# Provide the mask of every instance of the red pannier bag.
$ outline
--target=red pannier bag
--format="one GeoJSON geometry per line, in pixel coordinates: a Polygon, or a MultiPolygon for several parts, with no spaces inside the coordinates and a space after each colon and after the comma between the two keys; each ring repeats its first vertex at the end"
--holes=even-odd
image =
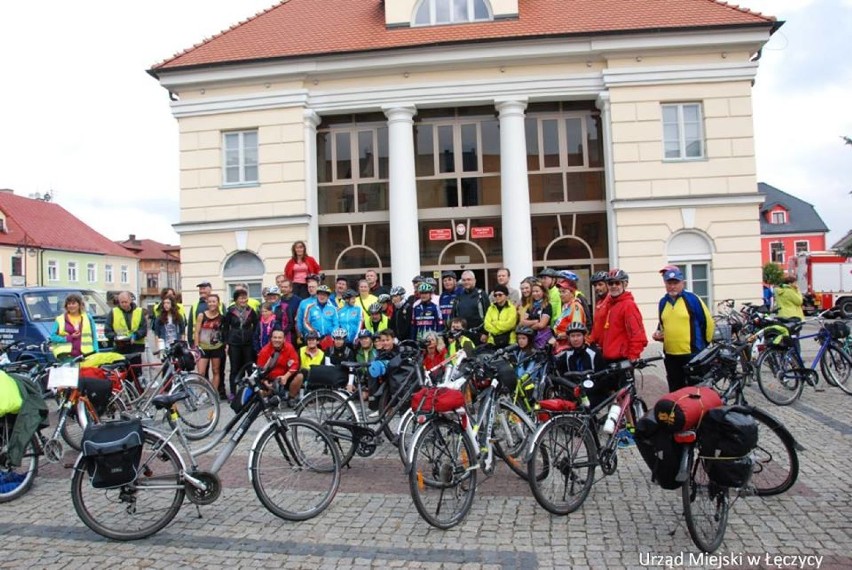
{"type": "Polygon", "coordinates": [[[562,399],[546,399],[538,402],[539,409],[537,416],[540,421],[548,421],[553,413],[561,413],[572,412],[577,409],[577,404],[573,401],[562,399]]]}
{"type": "Polygon", "coordinates": [[[418,413],[437,413],[450,412],[465,406],[465,399],[462,391],[449,388],[438,387],[436,388],[424,388],[415,393],[412,397],[411,404],[412,410],[418,413]]]}
{"type": "Polygon", "coordinates": [[[719,394],[711,388],[694,386],[681,388],[662,397],[654,406],[654,416],[658,423],[660,428],[672,432],[678,432],[697,428],[705,414],[710,410],[723,405],[719,394]]]}

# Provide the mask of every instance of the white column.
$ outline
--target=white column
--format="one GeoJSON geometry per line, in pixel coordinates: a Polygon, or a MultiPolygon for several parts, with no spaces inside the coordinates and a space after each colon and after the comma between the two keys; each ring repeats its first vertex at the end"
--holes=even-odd
{"type": "Polygon", "coordinates": [[[614,171],[610,95],[608,91],[603,91],[597,97],[596,106],[601,112],[601,119],[603,143],[605,184],[605,197],[607,220],[608,252],[609,256],[609,267],[618,267],[618,250],[616,216],[613,205],[613,201],[615,197],[614,188],[614,171]]]}
{"type": "Polygon", "coordinates": [[[413,116],[417,113],[413,105],[389,105],[382,108],[388,119],[389,157],[389,202],[390,242],[392,273],[392,284],[405,286],[411,282],[412,277],[420,272],[420,254],[414,152],[413,116]]]}
{"type": "Polygon", "coordinates": [[[317,155],[316,142],[316,131],[321,119],[312,109],[304,109],[304,151],[306,206],[306,212],[309,218],[309,223],[307,240],[307,251],[322,264],[321,255],[319,248],[318,225],[317,155]]]}
{"type": "Polygon", "coordinates": [[[503,265],[511,270],[512,275],[520,279],[533,273],[533,254],[527,166],[527,152],[525,138],[525,109],[527,104],[525,99],[496,100],[496,108],[499,112],[501,169],[501,201],[502,225],[503,265]]]}

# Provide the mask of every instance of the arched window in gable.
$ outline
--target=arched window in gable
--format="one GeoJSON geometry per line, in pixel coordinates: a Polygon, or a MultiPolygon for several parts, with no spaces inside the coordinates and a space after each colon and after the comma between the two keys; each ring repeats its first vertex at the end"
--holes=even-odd
{"type": "Polygon", "coordinates": [[[493,20],[492,10],[487,0],[420,0],[413,12],[412,26],[426,26],[450,24],[493,20]]]}

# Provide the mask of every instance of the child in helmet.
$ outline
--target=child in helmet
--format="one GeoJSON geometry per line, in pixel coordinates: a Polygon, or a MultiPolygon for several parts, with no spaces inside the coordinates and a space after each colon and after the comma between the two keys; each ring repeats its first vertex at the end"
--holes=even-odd
{"type": "Polygon", "coordinates": [[[333,340],[332,346],[326,351],[325,357],[325,361],[327,365],[339,366],[343,362],[350,362],[355,360],[355,351],[348,345],[347,341],[348,333],[346,329],[340,327],[332,331],[331,335],[333,340]]]}
{"type": "Polygon", "coordinates": [[[599,350],[589,345],[586,341],[587,328],[583,322],[573,322],[568,325],[566,330],[568,347],[560,353],[557,362],[557,369],[561,372],[571,371],[575,372],[590,371],[598,371],[604,368],[604,360],[599,350]]]}

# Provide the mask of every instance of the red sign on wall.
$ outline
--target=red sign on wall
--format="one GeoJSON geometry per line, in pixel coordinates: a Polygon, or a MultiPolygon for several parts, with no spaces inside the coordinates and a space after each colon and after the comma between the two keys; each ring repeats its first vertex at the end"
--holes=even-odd
{"type": "Polygon", "coordinates": [[[429,229],[429,241],[448,241],[452,239],[452,229],[448,228],[443,228],[439,229],[429,229]]]}
{"type": "Polygon", "coordinates": [[[494,238],[494,227],[489,226],[487,227],[471,227],[470,237],[473,239],[477,239],[494,238]]]}

